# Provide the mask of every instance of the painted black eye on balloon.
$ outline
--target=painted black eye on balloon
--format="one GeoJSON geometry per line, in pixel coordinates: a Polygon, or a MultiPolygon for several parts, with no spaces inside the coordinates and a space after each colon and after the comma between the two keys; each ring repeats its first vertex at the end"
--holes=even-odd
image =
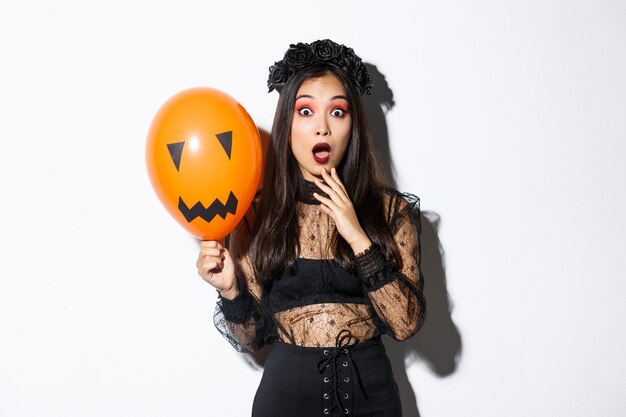
{"type": "MultiPolygon", "coordinates": [[[[176,168],[179,172],[183,148],[184,148],[185,142],[179,142],[168,144],[167,145],[169,153],[176,168]]],[[[232,145],[232,131],[229,131],[221,133],[215,135],[229,159],[231,159],[232,145]]]]}
{"type": "Polygon", "coordinates": [[[184,142],[180,142],[169,144],[167,144],[168,150],[177,170],[178,171],[179,171],[180,163],[183,149],[185,142],[183,141],[184,142]]]}
{"type": "Polygon", "coordinates": [[[216,136],[227,155],[229,159],[231,159],[232,141],[232,131],[227,131],[227,132],[216,134],[216,136]]]}

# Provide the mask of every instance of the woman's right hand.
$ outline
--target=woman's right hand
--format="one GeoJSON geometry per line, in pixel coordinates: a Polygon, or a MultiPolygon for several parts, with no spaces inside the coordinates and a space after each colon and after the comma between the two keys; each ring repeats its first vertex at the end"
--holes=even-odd
{"type": "Polygon", "coordinates": [[[223,298],[232,299],[237,295],[239,290],[235,276],[235,270],[234,263],[227,248],[226,250],[219,241],[201,241],[200,248],[200,252],[196,264],[199,274],[204,280],[217,289],[223,298]]]}

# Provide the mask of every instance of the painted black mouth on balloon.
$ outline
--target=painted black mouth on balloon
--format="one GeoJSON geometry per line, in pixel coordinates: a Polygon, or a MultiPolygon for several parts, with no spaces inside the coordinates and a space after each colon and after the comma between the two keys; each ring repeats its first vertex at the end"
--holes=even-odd
{"type": "Polygon", "coordinates": [[[225,219],[228,213],[235,215],[238,204],[238,200],[231,191],[225,204],[216,198],[208,207],[204,207],[199,201],[193,207],[189,208],[182,198],[183,197],[179,197],[179,201],[178,208],[188,222],[190,222],[199,217],[203,219],[207,222],[210,222],[215,216],[219,216],[223,219],[225,219]]]}

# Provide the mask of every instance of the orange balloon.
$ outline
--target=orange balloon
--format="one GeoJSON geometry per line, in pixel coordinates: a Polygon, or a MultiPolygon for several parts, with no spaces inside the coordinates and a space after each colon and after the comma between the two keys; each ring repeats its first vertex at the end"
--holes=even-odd
{"type": "Polygon", "coordinates": [[[181,92],[170,99],[161,107],[152,122],[147,139],[146,154],[147,168],[152,185],[161,202],[178,223],[197,238],[204,240],[218,240],[226,237],[242,219],[250,205],[258,188],[262,167],[262,147],[257,127],[244,108],[228,94],[212,88],[193,88],[181,92]]]}

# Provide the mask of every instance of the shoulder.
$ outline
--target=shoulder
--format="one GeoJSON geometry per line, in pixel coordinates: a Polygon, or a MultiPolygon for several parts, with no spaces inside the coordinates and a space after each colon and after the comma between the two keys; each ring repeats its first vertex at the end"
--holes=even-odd
{"type": "Polygon", "coordinates": [[[411,219],[415,224],[419,224],[420,208],[420,198],[412,193],[401,192],[390,186],[385,186],[383,189],[383,198],[385,210],[385,217],[391,229],[395,230],[403,221],[411,219]]]}
{"type": "Polygon", "coordinates": [[[383,189],[383,200],[388,211],[388,214],[392,216],[400,212],[411,212],[420,210],[420,198],[412,193],[401,192],[390,186],[385,186],[383,189]]]}

